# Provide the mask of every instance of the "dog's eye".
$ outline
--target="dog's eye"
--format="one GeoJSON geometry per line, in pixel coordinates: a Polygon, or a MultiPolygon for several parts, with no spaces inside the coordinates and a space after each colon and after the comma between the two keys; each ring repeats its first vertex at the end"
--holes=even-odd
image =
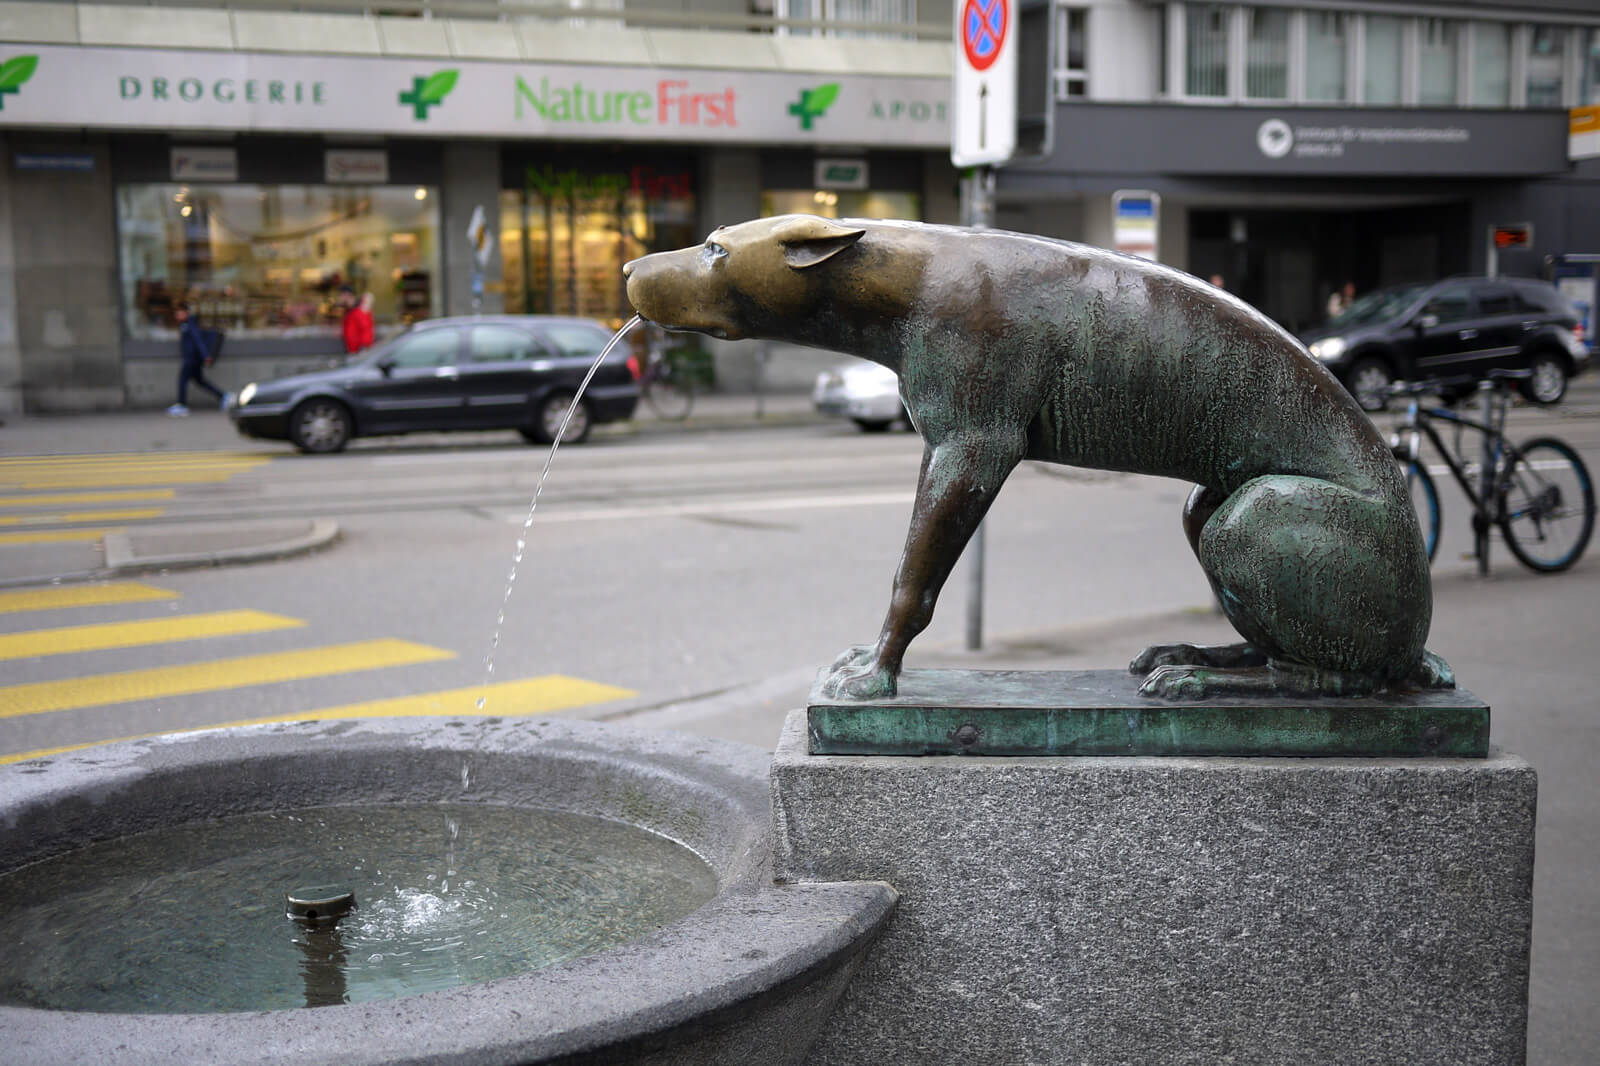
{"type": "Polygon", "coordinates": [[[725,259],[728,255],[727,249],[713,241],[708,241],[704,248],[704,254],[708,261],[713,264],[720,260],[725,259]]]}

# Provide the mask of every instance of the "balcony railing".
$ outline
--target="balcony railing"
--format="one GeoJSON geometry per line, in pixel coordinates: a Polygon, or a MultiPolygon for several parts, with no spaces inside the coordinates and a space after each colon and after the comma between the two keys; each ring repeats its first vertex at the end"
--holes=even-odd
{"type": "MultiPolygon", "coordinates": [[[[905,39],[948,41],[953,36],[951,23],[841,18],[788,17],[766,12],[741,13],[701,11],[676,11],[626,7],[619,3],[541,3],[518,0],[362,0],[96,0],[120,6],[293,12],[371,16],[494,20],[544,20],[601,26],[614,25],[636,28],[684,29],[787,34],[803,36],[891,37],[905,39]]],[[[45,3],[57,3],[61,0],[33,0],[45,3]]]]}

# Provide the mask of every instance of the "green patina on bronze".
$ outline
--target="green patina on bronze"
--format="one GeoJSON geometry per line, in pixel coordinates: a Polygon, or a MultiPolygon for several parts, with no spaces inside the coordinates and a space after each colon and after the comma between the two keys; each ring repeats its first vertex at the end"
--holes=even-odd
{"type": "Polygon", "coordinates": [[[1150,756],[1487,757],[1490,715],[1488,706],[1467,691],[1434,689],[1377,698],[1316,697],[1287,702],[1282,696],[1236,696],[1184,702],[1139,695],[1137,679],[1120,671],[1047,672],[1025,671],[906,670],[901,676],[900,695],[876,700],[843,700],[825,696],[820,676],[808,703],[809,751],[817,755],[1150,756]]]}
{"type": "Polygon", "coordinates": [[[629,298],[641,315],[666,327],[730,339],[765,338],[847,352],[881,363],[899,374],[901,398],[926,445],[907,540],[878,640],[841,654],[828,670],[825,692],[862,713],[895,694],[906,647],[930,623],[941,588],[1011,471],[1024,459],[1182,479],[1195,484],[1182,518],[1194,554],[1243,644],[1219,648],[1158,644],[1133,661],[1145,694],[1178,703],[1197,697],[1276,693],[1292,701],[1454,685],[1448,666],[1424,650],[1432,608],[1428,561],[1403,477],[1382,436],[1345,390],[1292,336],[1248,304],[1179,270],[1093,247],[1021,234],[874,220],[781,216],[720,228],[700,247],[649,255],[624,266],[629,298]]]}

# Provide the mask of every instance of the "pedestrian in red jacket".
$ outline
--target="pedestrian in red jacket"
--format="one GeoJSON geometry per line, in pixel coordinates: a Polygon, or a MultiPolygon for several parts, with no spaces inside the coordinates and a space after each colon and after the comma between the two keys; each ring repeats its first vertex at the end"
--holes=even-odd
{"type": "Polygon", "coordinates": [[[342,325],[343,340],[347,354],[354,354],[371,346],[375,338],[374,320],[371,311],[374,297],[368,292],[356,303],[353,290],[345,289],[341,294],[341,299],[348,302],[342,325]]]}

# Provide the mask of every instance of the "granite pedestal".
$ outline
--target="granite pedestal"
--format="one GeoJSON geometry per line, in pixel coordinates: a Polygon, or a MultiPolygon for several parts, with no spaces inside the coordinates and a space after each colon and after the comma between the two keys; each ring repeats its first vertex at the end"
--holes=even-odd
{"type": "Polygon", "coordinates": [[[1213,1064],[1217,1063],[1513,1065],[1525,1060],[1536,784],[1534,771],[1514,756],[1491,750],[1486,758],[1358,758],[842,756],[808,754],[805,710],[796,710],[786,724],[772,767],[776,877],[789,882],[886,881],[900,891],[900,909],[858,973],[808,1061],[819,1064],[934,1063],[1213,1064]]]}

